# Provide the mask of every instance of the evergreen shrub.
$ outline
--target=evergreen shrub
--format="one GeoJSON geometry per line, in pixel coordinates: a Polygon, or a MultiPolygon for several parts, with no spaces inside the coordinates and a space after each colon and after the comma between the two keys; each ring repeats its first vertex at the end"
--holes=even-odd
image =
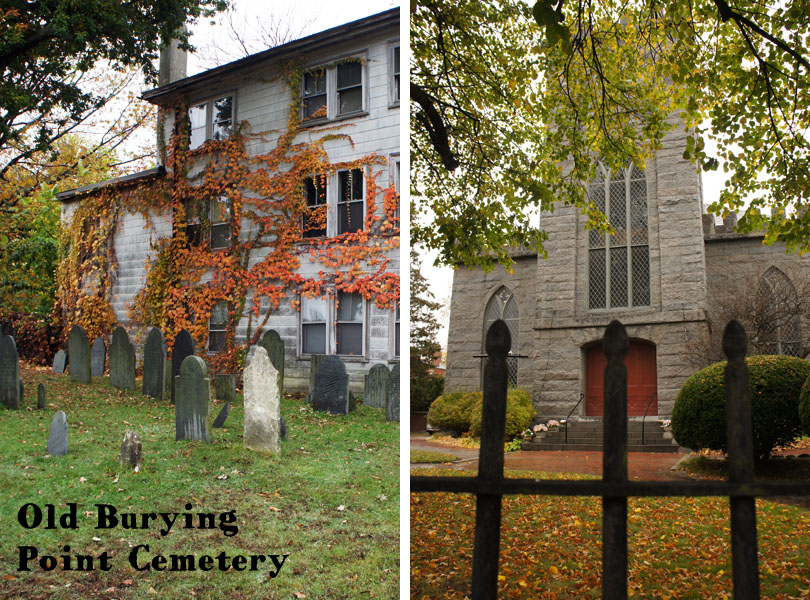
{"type": "MultiPolygon", "coordinates": [[[[512,388],[507,391],[507,398],[505,432],[505,440],[510,440],[519,436],[529,427],[537,415],[531,400],[531,395],[525,389],[512,388]]],[[[481,433],[482,409],[483,397],[482,392],[478,392],[475,403],[472,409],[469,433],[476,437],[480,437],[481,433]]]]}
{"type": "Polygon", "coordinates": [[[461,392],[454,392],[441,395],[431,403],[427,416],[427,423],[432,426],[444,430],[449,430],[461,433],[470,430],[470,409],[480,392],[465,393],[461,392]]]}
{"type": "MultiPolygon", "coordinates": [[[[796,357],[773,355],[750,356],[746,360],[750,373],[749,377],[755,457],[759,459],[767,458],[774,447],[792,443],[800,434],[799,399],[802,387],[810,374],[810,363],[796,357]]],[[[695,450],[704,449],[727,451],[723,371],[727,363],[723,361],[702,369],[687,379],[678,394],[672,413],[672,432],[679,445],[695,450]]]]}

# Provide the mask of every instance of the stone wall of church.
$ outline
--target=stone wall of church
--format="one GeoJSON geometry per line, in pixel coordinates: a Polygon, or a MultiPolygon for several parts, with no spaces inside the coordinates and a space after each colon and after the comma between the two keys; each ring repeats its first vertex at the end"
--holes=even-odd
{"type": "MultiPolygon", "coordinates": [[[[518,305],[520,319],[519,324],[518,347],[512,351],[532,356],[534,336],[533,325],[535,318],[535,283],[537,258],[535,254],[516,256],[511,275],[499,264],[490,273],[478,268],[472,269],[460,266],[454,272],[451,304],[445,391],[473,391],[481,388],[481,359],[474,356],[483,354],[484,314],[488,301],[503,285],[511,290],[518,305]]],[[[518,359],[518,386],[531,390],[534,381],[529,366],[533,359],[518,359]]]]}
{"type": "MultiPolygon", "coordinates": [[[[712,319],[714,327],[725,327],[724,323],[717,322],[723,318],[717,309],[726,299],[744,294],[755,294],[765,272],[772,267],[780,269],[791,281],[798,290],[807,289],[810,278],[810,255],[799,256],[786,253],[784,245],[778,242],[771,245],[763,244],[763,236],[755,234],[718,233],[709,233],[706,237],[706,266],[709,306],[709,314],[712,319]]],[[[800,324],[805,340],[810,332],[810,320],[804,318],[800,324]]]]}

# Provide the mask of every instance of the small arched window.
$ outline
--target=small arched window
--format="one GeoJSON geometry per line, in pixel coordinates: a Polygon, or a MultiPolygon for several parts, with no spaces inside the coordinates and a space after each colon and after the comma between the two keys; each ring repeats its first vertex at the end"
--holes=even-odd
{"type": "MultiPolygon", "coordinates": [[[[484,319],[484,325],[482,341],[482,349],[485,354],[485,344],[486,334],[489,328],[496,320],[501,319],[507,324],[511,339],[511,354],[518,355],[519,312],[517,302],[511,290],[502,285],[491,297],[486,307],[484,319]]],[[[514,388],[517,384],[517,357],[508,357],[507,361],[508,371],[508,385],[514,388]]],[[[482,365],[482,382],[483,380],[483,369],[485,361],[482,365]]]]}
{"type": "Polygon", "coordinates": [[[643,170],[631,164],[627,168],[613,174],[599,165],[596,178],[589,186],[589,199],[605,216],[615,231],[613,235],[593,230],[589,232],[588,262],[589,266],[589,309],[619,308],[650,305],[650,275],[648,229],[648,211],[646,177],[643,170]]]}
{"type": "Polygon", "coordinates": [[[778,354],[800,356],[801,352],[800,311],[797,292],[787,275],[776,267],[770,267],[763,276],[758,289],[756,314],[757,344],[758,351],[765,354],[778,354]]]}

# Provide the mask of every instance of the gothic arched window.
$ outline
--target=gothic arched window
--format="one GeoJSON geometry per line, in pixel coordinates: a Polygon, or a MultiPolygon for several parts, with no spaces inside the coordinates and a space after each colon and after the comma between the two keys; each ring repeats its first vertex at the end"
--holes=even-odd
{"type": "MultiPolygon", "coordinates": [[[[497,319],[502,319],[508,327],[511,339],[511,354],[518,355],[519,312],[517,302],[511,290],[503,286],[493,294],[488,303],[485,311],[482,347],[485,354],[485,340],[488,329],[497,319]]],[[[517,357],[507,357],[508,373],[508,385],[514,388],[517,384],[517,357]]]]}
{"type": "Polygon", "coordinates": [[[757,346],[759,351],[765,354],[778,354],[800,356],[801,350],[801,337],[798,298],[796,290],[788,277],[776,267],[770,267],[763,276],[759,286],[757,297],[757,346]]]}
{"type": "Polygon", "coordinates": [[[596,178],[589,186],[589,197],[594,206],[603,212],[615,232],[611,234],[590,230],[588,259],[589,269],[589,309],[619,308],[650,305],[650,279],[647,192],[645,172],[632,164],[614,175],[599,165],[596,178]]]}

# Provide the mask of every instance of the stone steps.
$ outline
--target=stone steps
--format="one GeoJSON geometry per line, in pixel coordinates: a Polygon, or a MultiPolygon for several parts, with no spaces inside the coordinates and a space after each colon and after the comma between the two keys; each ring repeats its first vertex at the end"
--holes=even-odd
{"type": "MultiPolygon", "coordinates": [[[[568,422],[567,442],[565,426],[548,432],[541,438],[536,438],[532,441],[523,443],[522,450],[557,450],[601,451],[603,447],[603,424],[601,419],[588,419],[586,420],[572,420],[568,422]]],[[[647,421],[643,423],[644,433],[644,441],[642,445],[642,421],[629,421],[627,438],[628,452],[679,452],[679,447],[672,437],[671,433],[663,428],[657,421],[647,421]]]]}

